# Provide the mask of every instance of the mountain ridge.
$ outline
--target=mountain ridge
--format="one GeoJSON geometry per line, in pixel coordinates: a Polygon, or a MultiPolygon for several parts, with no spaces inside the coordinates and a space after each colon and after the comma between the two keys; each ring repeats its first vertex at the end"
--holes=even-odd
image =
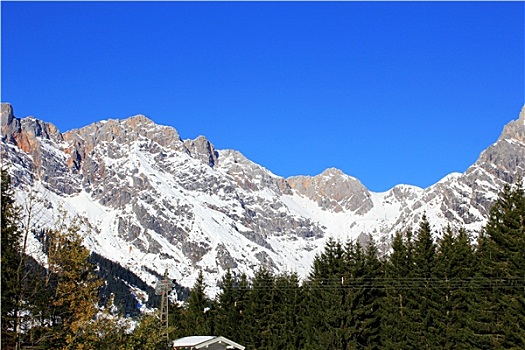
{"type": "Polygon", "coordinates": [[[481,153],[477,161],[463,173],[450,174],[428,188],[406,185],[397,185],[385,192],[371,192],[357,179],[331,167],[316,176],[295,176],[285,179],[251,161],[235,150],[218,150],[203,136],[183,141],[175,128],[156,124],[149,118],[139,115],[120,120],[111,119],[61,133],[51,124],[32,118],[16,119],[12,106],[2,103],[2,156],[9,159],[19,200],[23,202],[31,190],[43,203],[41,225],[50,224],[53,210],[63,205],[70,215],[78,215],[82,219],[86,245],[99,254],[127,266],[150,284],[154,283],[154,276],[146,270],[153,269],[161,274],[165,267],[169,267],[180,281],[192,281],[199,270],[204,270],[214,282],[228,269],[250,275],[261,264],[277,271],[292,270],[305,277],[314,258],[329,237],[340,239],[364,239],[370,233],[385,253],[394,231],[415,226],[425,212],[437,231],[449,222],[465,227],[474,233],[480,230],[486,219],[491,204],[504,183],[511,183],[524,174],[525,148],[525,106],[521,111],[519,119],[506,124],[498,140],[481,153]]]}

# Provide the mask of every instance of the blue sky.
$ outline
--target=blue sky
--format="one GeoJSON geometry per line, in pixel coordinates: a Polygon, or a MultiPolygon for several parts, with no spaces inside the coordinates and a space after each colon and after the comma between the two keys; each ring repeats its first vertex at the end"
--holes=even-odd
{"type": "Polygon", "coordinates": [[[157,123],[175,127],[183,139],[204,135],[219,149],[235,149],[280,176],[315,175],[332,166],[358,178],[372,191],[384,191],[401,182],[427,188],[452,171],[464,172],[499,135],[504,125],[517,117],[524,102],[524,2],[11,2],[1,1],[1,100],[12,103],[17,117],[29,115],[54,123],[62,131],[78,128],[99,120],[145,114],[157,123]]]}

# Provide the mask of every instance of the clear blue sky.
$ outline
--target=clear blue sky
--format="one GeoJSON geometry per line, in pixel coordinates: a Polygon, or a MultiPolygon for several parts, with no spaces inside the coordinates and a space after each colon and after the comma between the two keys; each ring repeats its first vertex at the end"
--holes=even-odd
{"type": "Polygon", "coordinates": [[[54,123],[62,131],[78,128],[99,120],[144,114],[158,123],[175,127],[183,139],[204,135],[219,149],[235,149],[280,176],[315,175],[332,166],[358,178],[372,191],[384,191],[402,182],[427,188],[452,171],[464,172],[499,135],[504,125],[517,117],[524,102],[524,2],[53,2],[9,2],[1,1],[1,100],[12,103],[17,117],[29,115],[54,123]]]}

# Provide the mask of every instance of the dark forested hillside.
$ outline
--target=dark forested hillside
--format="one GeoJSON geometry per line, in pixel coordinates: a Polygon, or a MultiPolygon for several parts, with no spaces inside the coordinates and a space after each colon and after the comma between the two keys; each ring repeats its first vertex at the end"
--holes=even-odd
{"type": "MultiPolygon", "coordinates": [[[[89,257],[89,262],[97,266],[96,274],[105,281],[104,285],[99,290],[100,305],[105,305],[112,293],[114,295],[113,303],[123,315],[134,317],[140,315],[140,309],[143,303],[148,307],[153,308],[157,308],[160,304],[160,297],[155,294],[154,288],[149,286],[135,274],[117,263],[105,258],[93,251],[89,257]],[[136,295],[144,293],[147,295],[136,295]]],[[[175,288],[177,299],[182,301],[187,299],[189,293],[189,289],[175,282],[175,288]]]]}
{"type": "Polygon", "coordinates": [[[112,293],[114,297],[113,302],[125,315],[136,316],[140,314],[140,309],[142,303],[146,303],[150,306],[158,307],[159,303],[158,298],[155,294],[153,289],[147,285],[134,274],[128,270],[96,253],[92,252],[89,258],[90,262],[98,267],[97,272],[98,276],[104,279],[105,283],[99,290],[100,305],[105,305],[112,293]],[[137,296],[131,287],[145,291],[148,296],[137,296]]]}

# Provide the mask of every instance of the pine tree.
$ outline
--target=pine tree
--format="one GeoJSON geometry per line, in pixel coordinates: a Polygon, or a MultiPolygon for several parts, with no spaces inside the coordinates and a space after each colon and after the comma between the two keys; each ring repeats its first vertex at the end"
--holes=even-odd
{"type": "Polygon", "coordinates": [[[435,339],[437,329],[434,321],[437,311],[437,297],[434,287],[434,278],[433,274],[435,262],[436,246],[433,240],[431,228],[426,216],[427,215],[423,215],[414,241],[413,260],[414,277],[417,284],[417,292],[413,295],[416,307],[414,317],[411,323],[413,338],[411,342],[418,345],[420,349],[430,349],[435,339]]]}
{"type": "Polygon", "coordinates": [[[185,336],[204,335],[212,335],[210,309],[211,303],[206,294],[206,287],[202,271],[200,271],[186,304],[181,324],[182,331],[185,336]]]}
{"type": "Polygon", "coordinates": [[[413,349],[420,349],[414,342],[414,336],[412,333],[411,323],[415,316],[414,314],[416,308],[414,296],[417,286],[414,282],[418,280],[414,277],[413,259],[413,248],[412,233],[409,229],[404,235],[401,231],[396,232],[392,242],[392,252],[387,261],[385,267],[385,295],[382,305],[382,320],[381,341],[385,349],[394,349],[398,350],[413,349]]]}
{"type": "Polygon", "coordinates": [[[168,309],[169,339],[177,339],[185,336],[184,329],[183,330],[184,324],[184,308],[177,303],[172,303],[168,301],[169,305],[168,309]]]}
{"type": "Polygon", "coordinates": [[[304,320],[305,328],[304,336],[306,349],[333,349],[337,350],[346,349],[348,338],[345,334],[348,320],[348,314],[345,309],[345,291],[343,287],[345,272],[345,252],[340,242],[329,239],[325,246],[324,251],[314,259],[313,268],[304,286],[306,303],[304,320]]]}
{"type": "Polygon", "coordinates": [[[20,270],[22,261],[20,239],[21,233],[20,226],[20,209],[15,205],[14,194],[11,187],[11,179],[6,168],[2,168],[1,171],[1,339],[2,349],[14,347],[17,340],[17,333],[20,304],[21,291],[20,270]]]}
{"type": "Polygon", "coordinates": [[[275,277],[274,289],[272,299],[273,310],[270,315],[270,326],[271,330],[270,349],[275,349],[292,350],[299,349],[301,345],[301,331],[302,325],[298,318],[302,300],[298,277],[296,273],[288,274],[284,273],[275,277]]]}
{"type": "Polygon", "coordinates": [[[464,229],[460,229],[456,235],[448,225],[443,234],[436,256],[436,262],[434,272],[436,287],[435,291],[439,296],[439,311],[435,321],[438,328],[435,345],[441,349],[469,349],[473,347],[471,343],[472,333],[470,320],[472,309],[473,293],[476,292],[471,281],[474,265],[474,251],[468,234],[464,229]]]}
{"type": "Polygon", "coordinates": [[[513,187],[506,185],[495,204],[491,208],[488,222],[479,239],[477,254],[477,264],[479,285],[485,289],[476,296],[476,345],[480,348],[505,349],[518,348],[525,348],[525,295],[523,287],[525,280],[525,191],[521,180],[513,187]]]}
{"type": "Polygon", "coordinates": [[[235,310],[237,315],[239,315],[239,321],[237,329],[237,337],[238,341],[243,344],[247,344],[251,342],[252,336],[253,335],[249,332],[252,320],[249,316],[247,312],[249,305],[252,291],[250,282],[246,274],[242,274],[238,279],[238,283],[236,301],[234,304],[235,310]]]}
{"type": "Polygon", "coordinates": [[[348,310],[351,319],[349,323],[351,348],[362,349],[377,349],[381,344],[380,336],[381,332],[381,311],[380,306],[384,295],[384,291],[379,283],[383,273],[382,265],[378,258],[378,252],[374,242],[371,236],[369,236],[368,245],[364,251],[358,243],[352,248],[347,251],[350,253],[347,267],[350,274],[344,286],[348,285],[347,302],[351,302],[348,310]]]}
{"type": "Polygon", "coordinates": [[[240,297],[239,282],[232,274],[230,270],[228,270],[222,279],[220,285],[221,290],[217,296],[217,310],[215,320],[214,319],[216,333],[231,339],[239,339],[238,335],[239,331],[239,326],[241,323],[241,315],[237,306],[240,297]]]}
{"type": "Polygon", "coordinates": [[[273,297],[275,285],[275,277],[271,271],[265,267],[261,267],[256,271],[252,281],[251,290],[248,296],[244,317],[244,330],[251,336],[245,344],[246,347],[263,350],[271,349],[272,333],[271,317],[275,309],[273,297]]]}
{"type": "MultiPolygon", "coordinates": [[[[78,232],[78,227],[74,224],[68,225],[61,223],[57,228],[48,232],[49,247],[47,256],[48,260],[48,286],[52,292],[49,302],[50,307],[48,316],[51,321],[51,338],[55,348],[77,348],[83,341],[82,337],[85,333],[89,323],[97,312],[98,296],[98,290],[101,285],[101,280],[95,277],[94,266],[88,262],[89,252],[82,244],[82,239],[78,232]]],[[[61,216],[65,219],[65,214],[61,216]]]]}

